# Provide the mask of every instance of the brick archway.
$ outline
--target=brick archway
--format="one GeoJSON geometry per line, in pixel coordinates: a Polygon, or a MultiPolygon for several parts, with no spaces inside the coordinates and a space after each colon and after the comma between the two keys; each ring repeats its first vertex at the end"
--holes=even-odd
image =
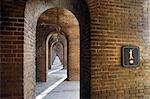
{"type": "MultiPolygon", "coordinates": [[[[36,81],[39,82],[46,82],[47,80],[47,75],[48,69],[50,69],[52,64],[52,60],[53,60],[51,56],[52,56],[51,50],[52,51],[51,45],[55,42],[61,42],[63,45],[64,52],[64,56],[62,57],[65,57],[61,59],[63,59],[63,64],[66,68],[67,66],[67,41],[66,37],[64,33],[60,33],[59,31],[59,33],[56,31],[54,31],[50,33],[49,32],[48,30],[45,32],[42,30],[42,32],[38,31],[40,29],[37,29],[38,33],[40,33],[43,35],[38,35],[37,33],[36,48],[36,81]],[[43,34],[47,32],[48,34],[47,33],[45,37],[44,35],[46,34],[43,34]],[[42,38],[44,39],[41,39],[42,38]]],[[[46,28],[45,27],[44,25],[44,28],[45,29],[48,29],[46,28]]],[[[49,25],[48,26],[49,28],[49,25]]],[[[43,29],[43,26],[42,27],[43,29]]]]}
{"type": "MultiPolygon", "coordinates": [[[[26,5],[25,14],[25,23],[31,30],[33,32],[30,32],[35,34],[36,26],[37,21],[41,14],[47,10],[51,8],[59,7],[68,9],[70,11],[75,15],[79,22],[80,30],[80,49],[81,47],[80,52],[81,52],[80,57],[81,61],[80,59],[81,74],[80,78],[81,82],[81,97],[89,97],[90,95],[90,74],[89,70],[90,72],[89,65],[90,67],[90,39],[89,35],[90,37],[89,31],[90,33],[90,25],[89,12],[87,6],[85,2],[81,1],[76,2],[72,0],[73,1],[68,2],[60,0],[61,1],[53,1],[55,2],[49,1],[49,4],[52,3],[52,5],[46,5],[44,6],[43,5],[43,4],[48,3],[46,2],[48,1],[44,2],[43,1],[37,2],[38,4],[36,5],[35,5],[35,9],[33,9],[31,10],[29,6],[32,6],[32,4],[36,4],[36,3],[32,3],[37,1],[28,1],[26,5]],[[72,5],[76,6],[77,5],[81,7],[79,8],[77,7],[73,8],[70,6],[68,5],[72,5]],[[59,5],[53,5],[54,2],[59,5]],[[43,6],[42,8],[38,8],[39,6],[43,6]],[[41,5],[38,6],[40,3],[41,2],[42,5],[41,5]],[[85,78],[84,76],[89,79],[83,79],[85,78]],[[33,22],[31,25],[31,21],[33,22]],[[83,74],[88,73],[85,75],[83,74]],[[31,26],[33,28],[30,28],[31,26]],[[35,14],[36,11],[36,16],[35,14]],[[89,71],[87,71],[88,69],[89,71]],[[85,13],[86,12],[88,13],[85,13]]],[[[30,38],[30,39],[34,39],[34,36],[32,36],[26,32],[25,31],[26,36],[30,38]]],[[[32,93],[32,91],[28,89],[29,90],[28,92],[27,94],[25,91],[26,96],[29,97],[31,96],[28,93],[29,93],[32,93]]],[[[23,46],[28,46],[30,49],[30,50],[34,50],[34,47],[30,47],[29,46],[31,45],[26,44],[23,46]]],[[[25,48],[24,52],[26,52],[23,54],[27,54],[28,53],[25,48]]],[[[25,79],[25,81],[26,83],[31,84],[29,79],[27,83],[25,79]]],[[[24,60],[28,59],[28,57],[24,57],[24,60]]],[[[29,67],[25,62],[24,65],[29,67]]],[[[24,86],[25,90],[27,87],[28,86],[24,86]]],[[[30,71],[31,69],[33,67],[30,67],[30,71]]],[[[26,71],[24,73],[26,76],[26,71]]],[[[44,80],[46,80],[45,78],[44,80]]],[[[33,58],[34,60],[34,57],[33,58]]],[[[45,76],[46,78],[46,75],[45,76]]]]}
{"type": "Polygon", "coordinates": [[[37,36],[36,35],[37,47],[37,72],[40,72],[36,74],[40,76],[38,76],[41,80],[39,81],[46,81],[47,77],[47,73],[48,69],[47,67],[51,68],[50,67],[52,64],[51,57],[48,56],[51,56],[51,52],[48,51],[48,45],[52,45],[50,44],[57,40],[62,42],[63,43],[65,51],[65,57],[64,66],[67,67],[68,67],[68,74],[69,80],[79,80],[80,76],[79,77],[80,71],[80,41],[79,28],[79,24],[75,16],[69,11],[65,9],[59,8],[51,8],[53,9],[49,9],[44,12],[43,12],[38,21],[37,26],[36,32],[37,36]],[[57,20],[55,16],[59,17],[58,18],[58,23],[54,21],[57,20]],[[62,29],[60,31],[56,31],[58,27],[62,29]],[[72,19],[69,21],[73,21],[71,23],[67,20],[72,19]],[[69,57],[69,60],[67,60],[68,58],[66,57],[69,57]],[[59,24],[59,26],[56,25],[59,24]],[[46,60],[46,61],[43,60],[47,59],[46,60]],[[51,31],[53,32],[50,32],[51,31]],[[49,59],[51,60],[48,60],[49,59]]]}
{"type": "Polygon", "coordinates": [[[35,77],[35,37],[37,21],[39,17],[42,13],[48,9],[56,7],[65,8],[69,10],[75,15],[78,20],[80,24],[81,58],[81,92],[81,98],[89,98],[91,94],[91,98],[124,98],[147,98],[149,99],[150,95],[149,91],[150,71],[149,65],[150,63],[150,42],[150,35],[149,28],[150,22],[149,17],[150,9],[149,11],[150,0],[1,0],[0,7],[1,5],[0,25],[1,28],[0,37],[0,98],[23,99],[34,99],[35,77]],[[140,47],[140,57],[141,63],[138,68],[123,68],[120,63],[120,47],[126,45],[135,45],[140,47]],[[90,16],[89,13],[88,8],[89,7],[90,12],[90,16]],[[87,7],[86,1],[88,4],[88,7],[87,7]]]}
{"type": "Polygon", "coordinates": [[[56,32],[56,30],[55,32],[52,32],[48,35],[51,35],[51,37],[46,39],[49,39],[48,46],[48,66],[50,70],[52,63],[51,57],[52,53],[51,55],[52,51],[52,46],[53,44],[58,42],[62,44],[64,50],[63,54],[64,52],[64,57],[62,62],[64,63],[62,63],[66,69],[68,63],[67,62],[67,50],[68,46],[67,41],[68,43],[66,35],[64,34],[66,33],[59,34],[58,38],[54,38],[53,35],[58,33],[56,32]]]}
{"type": "Polygon", "coordinates": [[[64,64],[64,47],[62,43],[58,42],[54,42],[53,44],[52,42],[51,49],[51,64],[52,62],[51,66],[52,65],[56,56],[58,56],[60,60],[60,61],[64,67],[63,62],[64,64]],[[53,54],[54,52],[54,56],[53,54]]]}
{"type": "Polygon", "coordinates": [[[3,39],[0,43],[3,48],[0,53],[3,55],[9,55],[3,57],[1,63],[2,69],[0,69],[0,71],[4,72],[3,77],[1,81],[2,86],[10,86],[10,90],[8,93],[8,91],[5,87],[1,87],[0,90],[0,95],[1,97],[16,98],[21,98],[28,99],[35,98],[34,92],[35,86],[35,69],[36,61],[35,63],[36,44],[35,46],[36,38],[36,28],[38,19],[43,12],[51,8],[55,8],[56,7],[61,8],[65,8],[72,12],[76,17],[79,22],[80,30],[80,39],[81,37],[80,43],[81,61],[80,59],[81,73],[81,97],[86,96],[84,97],[89,97],[90,95],[90,62],[90,17],[88,8],[86,2],[83,0],[50,0],[21,0],[17,1],[13,0],[8,1],[6,0],[2,0],[2,4],[1,2],[0,5],[2,5],[2,20],[3,26],[8,28],[1,28],[2,32],[3,30],[2,36],[7,36],[7,33],[11,39],[11,41],[10,41],[3,43],[3,39]],[[10,53],[12,56],[12,52],[13,52],[14,57],[9,57],[10,53]],[[3,52],[2,51],[4,51],[8,53],[3,54],[3,52]],[[11,68],[9,69],[4,69],[6,68],[11,68]],[[84,79],[84,78],[88,78],[89,79],[84,79]],[[11,79],[7,78],[11,77],[11,79]],[[10,7],[5,7],[8,6],[10,7]],[[7,23],[9,24],[4,24],[7,23]],[[10,83],[5,83],[8,82],[10,83]]]}
{"type": "Polygon", "coordinates": [[[51,45],[51,57],[52,61],[51,59],[51,65],[52,65],[56,56],[58,56],[63,66],[64,66],[64,59],[65,61],[64,56],[65,58],[64,51],[65,51],[64,46],[62,43],[58,42],[53,42],[51,45]],[[52,53],[56,53],[55,54],[53,57],[52,53]]]}

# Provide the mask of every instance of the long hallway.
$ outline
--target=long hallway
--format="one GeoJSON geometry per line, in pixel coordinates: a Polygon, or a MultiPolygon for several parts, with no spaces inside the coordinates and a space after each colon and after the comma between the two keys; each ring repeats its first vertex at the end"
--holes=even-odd
{"type": "Polygon", "coordinates": [[[0,41],[0,99],[150,99],[150,0],[0,0],[0,41]]]}

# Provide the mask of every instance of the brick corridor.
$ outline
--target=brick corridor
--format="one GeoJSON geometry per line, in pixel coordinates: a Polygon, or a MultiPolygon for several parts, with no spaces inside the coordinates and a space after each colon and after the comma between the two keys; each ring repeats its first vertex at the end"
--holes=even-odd
{"type": "MultiPolygon", "coordinates": [[[[81,99],[150,99],[150,0],[1,0],[0,3],[1,8],[0,23],[0,89],[0,99],[35,99],[36,81],[48,83],[48,74],[53,74],[48,72],[56,55],[59,56],[64,68],[68,70],[67,75],[68,76],[67,80],[72,81],[80,79],[80,95],[81,99]],[[134,51],[132,60],[137,59],[139,65],[135,68],[131,61],[130,67],[123,67],[123,56],[127,56],[132,55],[129,53],[123,54],[122,48],[126,46],[133,47],[138,47],[140,54],[135,57],[134,51]]],[[[61,99],[68,99],[61,94],[54,96],[48,95],[41,98],[55,99],[61,97],[61,99]]],[[[53,95],[57,94],[61,91],[65,93],[67,89],[57,90],[53,92],[53,95]]],[[[130,58],[125,59],[130,62],[130,58]]],[[[66,94],[70,98],[70,93],[66,94]]],[[[67,91],[68,93],[73,91],[67,91]]]]}
{"type": "Polygon", "coordinates": [[[63,66],[58,56],[56,56],[53,63],[51,67],[52,68],[48,70],[48,74],[59,71],[59,70],[63,69],[63,66]]]}

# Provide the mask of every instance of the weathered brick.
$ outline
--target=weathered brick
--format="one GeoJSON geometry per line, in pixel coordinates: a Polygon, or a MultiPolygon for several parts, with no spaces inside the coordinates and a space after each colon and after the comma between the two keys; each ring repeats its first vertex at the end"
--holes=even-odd
{"type": "MultiPolygon", "coordinates": [[[[55,7],[59,7],[60,6],[68,9],[74,13],[78,20],[80,25],[80,57],[81,61],[80,65],[81,73],[81,97],[88,98],[91,96],[91,98],[110,99],[134,99],[149,99],[150,95],[148,91],[149,89],[149,69],[150,59],[149,55],[150,49],[149,21],[149,0],[86,0],[86,2],[83,0],[65,0],[55,1],[39,0],[41,1],[34,0],[30,1],[22,0],[17,1],[11,0],[2,0],[1,7],[1,16],[0,20],[2,24],[1,26],[0,41],[0,57],[0,73],[1,77],[0,82],[0,97],[15,99],[29,99],[34,98],[34,74],[33,76],[35,65],[35,44],[36,28],[38,19],[41,14],[49,8],[51,4],[56,4],[55,7]],[[140,66],[137,68],[123,68],[121,65],[121,54],[120,50],[123,45],[136,45],[140,47],[140,66]],[[1,36],[6,36],[10,35],[11,40],[9,42],[7,38],[1,36]],[[12,75],[17,68],[19,76],[16,74],[12,75]],[[19,57],[11,57],[12,53],[16,56],[20,53],[19,57]],[[6,86],[10,87],[6,91],[6,86]],[[89,7],[90,16],[88,12],[89,7]],[[16,53],[12,51],[16,50],[16,53]],[[15,89],[16,84],[18,86],[15,89]],[[18,52],[17,50],[22,50],[18,52]],[[86,5],[87,2],[88,8],[86,5]],[[13,39],[12,34],[14,37],[13,39]]],[[[76,30],[71,31],[76,33],[76,30]]]]}

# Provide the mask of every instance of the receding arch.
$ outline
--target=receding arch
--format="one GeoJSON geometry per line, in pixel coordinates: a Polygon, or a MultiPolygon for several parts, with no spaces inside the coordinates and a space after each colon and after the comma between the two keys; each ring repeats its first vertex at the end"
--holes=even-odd
{"type": "Polygon", "coordinates": [[[43,49],[41,53],[40,51],[38,54],[42,54],[42,58],[37,57],[37,61],[39,65],[37,65],[39,69],[36,69],[40,71],[38,72],[43,74],[38,74],[41,79],[41,81],[46,81],[47,79],[47,75],[48,67],[50,68],[51,64],[52,65],[50,54],[50,53],[48,50],[49,47],[47,46],[49,45],[56,40],[60,41],[63,43],[65,51],[65,58],[64,64],[65,68],[68,68],[68,79],[71,80],[79,80],[80,78],[79,73],[80,75],[80,35],[79,31],[80,31],[79,27],[79,23],[75,16],[69,11],[66,9],[58,8],[54,8],[46,11],[40,16],[37,26],[37,51],[41,49],[43,49]],[[52,17],[53,15],[53,14],[57,16],[59,20],[58,21],[54,21],[58,19],[56,17],[52,17]],[[68,22],[69,18],[70,18],[72,22],[68,22]],[[44,62],[44,59],[46,59],[46,62],[44,62]],[[69,56],[69,60],[67,60],[68,58],[69,56]],[[45,45],[44,40],[46,43],[45,45]],[[46,42],[45,40],[43,39],[46,39],[46,42]],[[53,32],[48,32],[51,31],[53,32]],[[39,46],[41,47],[38,47],[39,46]],[[47,58],[44,58],[45,57],[47,58]],[[42,63],[39,63],[40,62],[42,63]]]}
{"type": "Polygon", "coordinates": [[[58,42],[54,42],[53,44],[52,42],[51,49],[51,65],[52,65],[56,56],[58,56],[63,66],[64,66],[64,47],[62,43],[58,42]],[[53,55],[54,52],[55,55],[53,55]]]}
{"type": "Polygon", "coordinates": [[[58,41],[54,42],[51,44],[51,59],[53,59],[51,60],[51,66],[53,63],[55,57],[58,56],[60,58],[61,63],[63,64],[64,63],[64,45],[61,42],[58,42],[58,41]],[[52,53],[56,53],[56,56],[53,56],[52,53]],[[60,49],[62,49],[60,50],[60,49]],[[59,51],[61,51],[59,52],[59,51]],[[55,51],[55,52],[54,52],[55,51]],[[61,54],[61,55],[60,55],[61,54]]]}
{"type": "Polygon", "coordinates": [[[66,37],[65,33],[63,33],[59,34],[59,36],[58,37],[54,39],[54,34],[58,34],[56,33],[53,33],[52,31],[52,36],[50,32],[49,36],[50,34],[51,36],[52,37],[46,39],[50,39],[48,45],[45,46],[48,46],[48,54],[45,55],[48,55],[48,66],[50,70],[52,63],[51,57],[52,53],[51,55],[52,51],[52,47],[54,43],[58,42],[62,44],[63,45],[64,53],[63,51],[64,55],[63,61],[63,65],[66,69],[68,63],[67,62],[67,51],[68,49],[67,44],[68,46],[67,41],[67,35],[66,37]]]}
{"type": "MultiPolygon", "coordinates": [[[[75,15],[79,22],[80,30],[80,53],[81,51],[80,57],[81,75],[81,92],[80,96],[83,97],[89,97],[90,95],[90,58],[90,17],[88,8],[86,2],[83,0],[68,0],[67,2],[64,0],[53,1],[41,0],[37,2],[35,1],[37,0],[28,0],[26,4],[25,13],[25,25],[29,27],[24,33],[25,33],[25,38],[34,39],[35,39],[34,37],[37,23],[40,16],[43,12],[51,8],[65,8],[72,12],[75,15]],[[30,9],[29,5],[30,6],[34,6],[34,9],[30,9]],[[83,79],[85,78],[85,74],[87,79],[83,79]],[[30,31],[30,33],[27,32],[30,31]],[[76,6],[77,5],[79,6],[76,6]],[[32,33],[34,34],[31,34],[32,33]]],[[[26,89],[27,87],[26,85],[28,84],[33,81],[31,80],[29,81],[25,80],[26,86],[25,84],[24,88],[26,88],[23,90],[27,90],[32,91],[34,87],[33,87],[30,89],[26,89]]],[[[32,47],[28,47],[33,51],[34,54],[34,45],[32,47]]],[[[28,53],[27,49],[24,49],[25,55],[28,53]]],[[[28,67],[30,66],[26,63],[24,63],[24,66],[28,67]]],[[[25,93],[27,98],[31,96],[27,93],[25,93]]],[[[30,45],[26,43],[24,46],[30,46],[30,45]]],[[[27,57],[25,57],[24,56],[24,60],[27,60],[27,57]]],[[[26,72],[30,72],[28,71],[24,71],[24,74],[26,74],[26,72]]],[[[30,61],[30,63],[34,64],[33,61],[30,61]]],[[[32,71],[29,71],[35,73],[34,72],[33,69],[31,69],[32,71]]],[[[49,32],[51,32],[50,30],[49,32]]],[[[33,66],[32,68],[34,68],[33,66]]]]}

